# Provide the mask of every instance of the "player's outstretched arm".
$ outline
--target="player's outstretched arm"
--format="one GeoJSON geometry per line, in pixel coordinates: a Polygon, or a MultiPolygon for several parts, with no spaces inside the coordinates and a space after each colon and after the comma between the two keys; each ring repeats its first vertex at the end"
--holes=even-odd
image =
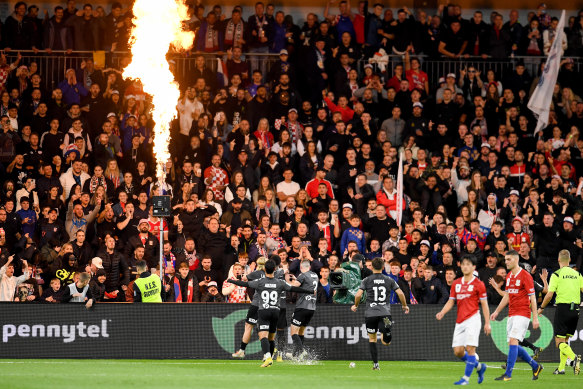
{"type": "Polygon", "coordinates": [[[235,279],[229,279],[228,282],[242,287],[249,287],[249,283],[247,282],[235,279]]]}
{"type": "Polygon", "coordinates": [[[554,293],[554,291],[548,291],[545,296],[537,313],[538,313],[538,315],[542,314],[542,312],[550,302],[552,300],[554,293]]]}
{"type": "Polygon", "coordinates": [[[490,318],[490,314],[488,302],[486,298],[482,298],[484,299],[480,299],[480,302],[482,307],[482,311],[484,319],[484,331],[486,335],[489,335],[491,332],[490,318]]]}
{"type": "Polygon", "coordinates": [[[291,292],[293,292],[305,294],[313,294],[315,290],[311,289],[305,289],[295,286],[291,286],[290,289],[291,292]]]}
{"type": "Polygon", "coordinates": [[[406,314],[408,314],[410,310],[407,304],[405,296],[401,289],[399,288],[400,289],[396,289],[395,291],[401,303],[403,311],[406,314]]]}
{"type": "Polygon", "coordinates": [[[490,319],[491,320],[496,320],[496,318],[501,311],[505,308],[508,303],[509,299],[509,297],[507,293],[505,293],[501,301],[495,311],[491,314],[490,319]]]}
{"type": "Polygon", "coordinates": [[[436,314],[436,318],[437,320],[441,320],[453,307],[455,304],[455,300],[454,298],[450,298],[447,303],[443,306],[442,310],[436,314]]]}
{"type": "Polygon", "coordinates": [[[356,294],[355,297],[355,302],[353,306],[352,304],[351,310],[355,313],[357,309],[362,297],[363,291],[363,289],[359,289],[356,294]]]}

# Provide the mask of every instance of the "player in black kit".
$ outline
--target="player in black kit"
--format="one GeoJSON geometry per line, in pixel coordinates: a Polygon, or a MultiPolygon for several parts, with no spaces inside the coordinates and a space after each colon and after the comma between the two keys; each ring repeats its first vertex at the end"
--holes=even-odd
{"type": "Polygon", "coordinates": [[[303,348],[303,340],[305,327],[308,325],[316,310],[316,295],[319,279],[317,275],[311,271],[311,262],[308,260],[303,260],[300,265],[301,274],[292,283],[291,285],[313,290],[313,294],[306,294],[299,297],[294,311],[292,317],[290,330],[294,347],[293,356],[303,360],[307,353],[303,348]]]}
{"type": "Polygon", "coordinates": [[[395,291],[400,301],[405,314],[409,314],[409,308],[407,305],[405,297],[398,285],[394,280],[382,274],[384,263],[382,258],[376,258],[372,260],[373,274],[362,280],[359,290],[355,297],[355,303],[351,308],[352,312],[356,312],[364,291],[366,291],[366,302],[367,308],[365,312],[365,321],[366,327],[369,337],[369,344],[371,355],[373,362],[373,370],[380,370],[378,362],[377,337],[377,333],[379,329],[382,334],[381,343],[387,346],[389,345],[392,337],[391,331],[392,323],[392,319],[390,313],[390,304],[389,297],[391,291],[395,291]]]}
{"type": "Polygon", "coordinates": [[[280,302],[280,293],[283,291],[290,291],[298,293],[305,293],[310,294],[314,292],[313,289],[305,289],[293,286],[282,280],[274,278],[274,274],[276,266],[275,261],[269,260],[265,263],[264,271],[266,277],[252,281],[246,282],[238,280],[229,280],[228,282],[241,286],[248,287],[255,289],[255,293],[259,294],[258,322],[259,330],[258,335],[260,339],[262,350],[264,354],[263,362],[261,367],[270,367],[273,363],[272,355],[270,351],[270,341],[273,342],[275,337],[277,324],[279,318],[280,302]]]}

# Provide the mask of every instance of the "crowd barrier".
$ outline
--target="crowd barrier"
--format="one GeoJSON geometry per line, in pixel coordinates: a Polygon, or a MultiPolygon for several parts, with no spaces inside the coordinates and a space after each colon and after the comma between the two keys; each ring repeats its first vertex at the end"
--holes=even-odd
{"type": "MultiPolygon", "coordinates": [[[[5,303],[0,305],[0,358],[83,358],[108,359],[228,359],[239,346],[244,327],[244,320],[249,304],[98,304],[90,310],[77,304],[35,305],[5,303]]],[[[442,307],[435,305],[412,305],[410,315],[404,315],[398,304],[392,307],[394,324],[392,344],[388,347],[379,347],[380,360],[422,360],[451,361],[455,360],[451,351],[451,340],[455,323],[455,309],[439,322],[434,316],[442,307]]],[[[369,360],[368,338],[363,322],[364,309],[354,314],[346,304],[319,306],[305,334],[305,344],[319,359],[340,360],[369,360]]],[[[492,323],[492,337],[481,334],[478,352],[483,361],[503,361],[508,350],[506,342],[506,317],[492,323]]],[[[552,320],[555,310],[549,307],[540,319],[541,329],[528,331],[527,338],[537,346],[545,348],[540,358],[544,361],[556,360],[558,355],[554,345],[552,320]]],[[[577,332],[570,342],[576,354],[583,354],[583,319],[580,319],[577,332]]],[[[260,343],[255,333],[246,351],[249,358],[260,359],[260,343]]],[[[291,345],[291,337],[286,329],[286,344],[291,345]]],[[[288,311],[288,322],[291,315],[291,307],[288,311]]]]}
{"type": "MultiPolygon", "coordinates": [[[[460,70],[467,69],[468,66],[473,66],[482,73],[481,79],[485,82],[487,70],[494,70],[497,80],[502,80],[514,71],[515,64],[519,61],[524,62],[527,73],[536,78],[540,70],[540,63],[547,57],[515,57],[499,60],[478,57],[462,58],[455,60],[442,58],[434,59],[423,55],[419,55],[422,70],[427,72],[432,88],[440,78],[452,73],[459,75],[460,70]]],[[[70,68],[79,69],[84,58],[93,57],[93,52],[75,52],[68,54],[61,52],[55,52],[48,54],[40,52],[35,54],[31,51],[22,51],[22,63],[27,65],[33,62],[37,63],[40,74],[44,76],[43,82],[46,88],[55,88],[64,78],[64,71],[70,68]]],[[[272,66],[279,58],[278,54],[246,53],[242,56],[249,61],[251,70],[258,69],[262,71],[264,75],[268,74],[272,66]]],[[[195,67],[195,55],[172,55],[176,68],[175,75],[178,80],[189,80],[189,75],[195,67]]],[[[105,66],[119,69],[122,59],[131,54],[123,52],[104,53],[105,57],[105,66]]],[[[216,72],[218,64],[217,57],[226,62],[226,56],[209,53],[203,53],[207,67],[216,72]]],[[[392,77],[395,64],[402,63],[403,59],[400,55],[389,55],[386,71],[386,77],[392,77]]],[[[583,72],[583,62],[581,58],[573,58],[575,72],[583,72]]],[[[363,76],[364,66],[369,60],[359,60],[356,64],[357,71],[363,76]]],[[[14,51],[7,55],[9,64],[16,59],[16,52],[14,51]]],[[[377,63],[373,63],[376,72],[382,72],[377,63]]]]}

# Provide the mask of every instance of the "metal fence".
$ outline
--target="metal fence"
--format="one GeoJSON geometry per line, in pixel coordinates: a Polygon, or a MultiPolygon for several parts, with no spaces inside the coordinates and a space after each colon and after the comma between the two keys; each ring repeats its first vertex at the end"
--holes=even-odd
{"type": "MultiPolygon", "coordinates": [[[[64,78],[65,71],[70,68],[79,69],[83,61],[88,58],[93,58],[94,52],[74,52],[70,54],[63,52],[54,52],[50,54],[42,53],[35,53],[31,51],[24,51],[20,53],[22,57],[20,64],[29,65],[32,63],[36,63],[39,73],[43,79],[44,86],[51,89],[55,88],[64,78]]],[[[252,70],[258,69],[262,71],[264,75],[268,73],[273,63],[279,59],[278,54],[247,53],[242,57],[248,61],[252,70]]],[[[176,73],[175,75],[177,79],[189,79],[189,75],[195,67],[195,55],[176,55],[169,57],[176,63],[176,73]]],[[[121,69],[122,60],[130,55],[129,53],[117,52],[105,54],[105,67],[110,68],[121,69]]],[[[218,64],[218,58],[226,62],[226,55],[207,54],[203,54],[207,67],[216,72],[218,64]]],[[[11,52],[6,55],[9,64],[16,60],[17,52],[11,52]]]]}
{"type": "MultiPolygon", "coordinates": [[[[494,70],[497,79],[502,79],[512,71],[519,60],[524,62],[527,72],[533,76],[538,76],[541,62],[547,57],[515,57],[501,60],[483,59],[478,57],[462,58],[457,60],[441,59],[435,59],[424,56],[418,56],[423,70],[428,74],[430,83],[436,85],[439,78],[451,73],[458,75],[461,70],[471,65],[482,72],[484,81],[487,70],[494,70]]],[[[29,65],[34,61],[38,67],[38,73],[42,75],[45,87],[54,89],[64,78],[65,70],[71,68],[78,69],[84,59],[93,57],[93,52],[75,52],[68,54],[61,52],[49,54],[38,52],[27,51],[21,53],[22,57],[21,64],[29,65]]],[[[243,58],[250,62],[250,70],[260,69],[265,76],[269,72],[272,66],[278,59],[278,54],[246,53],[243,58]]],[[[195,67],[195,55],[175,55],[171,57],[176,64],[176,79],[189,79],[188,75],[195,67]]],[[[120,64],[124,58],[128,57],[129,53],[115,52],[105,54],[105,66],[120,69],[120,64]]],[[[217,57],[225,61],[227,56],[203,53],[208,68],[216,72],[218,63],[217,57]]],[[[384,77],[389,78],[393,76],[393,70],[395,65],[403,62],[402,56],[390,55],[384,77]]],[[[572,58],[576,72],[583,72],[583,58],[572,58]]],[[[357,70],[363,75],[364,64],[368,63],[368,59],[362,59],[357,62],[357,70]]],[[[16,53],[12,52],[7,55],[9,64],[16,59],[16,53]]],[[[373,64],[376,71],[380,72],[378,64],[373,64]]],[[[296,65],[301,67],[301,61],[296,65]]]]}
{"type": "MultiPolygon", "coordinates": [[[[537,77],[540,71],[541,63],[548,57],[536,57],[530,56],[514,57],[510,57],[506,59],[496,60],[489,58],[483,59],[480,57],[460,58],[456,60],[446,59],[436,59],[425,56],[416,56],[420,61],[422,70],[428,74],[430,84],[437,84],[440,77],[444,77],[449,73],[453,73],[459,76],[459,71],[471,66],[473,66],[482,73],[481,79],[485,80],[487,70],[493,70],[496,75],[496,80],[501,80],[514,70],[515,66],[519,61],[524,63],[526,71],[533,77],[537,77]]],[[[388,78],[392,78],[395,65],[404,63],[401,55],[390,55],[384,75],[388,78]]],[[[583,72],[583,58],[569,58],[573,60],[575,70],[578,72],[583,72]]],[[[365,64],[369,63],[369,59],[363,59],[358,62],[357,69],[361,75],[365,64]]],[[[378,64],[373,63],[373,67],[377,72],[382,73],[378,64]]]]}

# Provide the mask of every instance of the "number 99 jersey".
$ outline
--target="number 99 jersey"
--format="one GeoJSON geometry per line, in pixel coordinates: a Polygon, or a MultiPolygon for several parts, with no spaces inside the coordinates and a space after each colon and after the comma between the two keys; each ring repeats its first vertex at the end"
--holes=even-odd
{"type": "Polygon", "coordinates": [[[366,306],[365,317],[373,317],[386,316],[390,315],[390,292],[399,289],[398,284],[392,279],[380,273],[375,273],[361,281],[360,289],[366,291],[366,306]]]}
{"type": "Polygon", "coordinates": [[[290,291],[291,285],[284,281],[279,279],[266,277],[248,282],[249,287],[253,288],[259,296],[259,311],[271,309],[280,309],[280,293],[283,291],[290,291]]]}

